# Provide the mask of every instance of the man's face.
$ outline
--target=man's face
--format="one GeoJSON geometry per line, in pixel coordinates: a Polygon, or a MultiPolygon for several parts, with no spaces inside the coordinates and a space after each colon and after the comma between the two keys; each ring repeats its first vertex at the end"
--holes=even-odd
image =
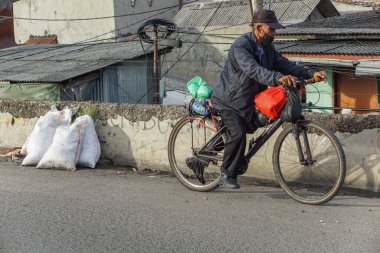
{"type": "Polygon", "coordinates": [[[264,37],[265,34],[267,34],[274,39],[276,35],[276,30],[272,28],[266,24],[262,24],[258,26],[257,27],[257,31],[260,38],[264,37]]]}

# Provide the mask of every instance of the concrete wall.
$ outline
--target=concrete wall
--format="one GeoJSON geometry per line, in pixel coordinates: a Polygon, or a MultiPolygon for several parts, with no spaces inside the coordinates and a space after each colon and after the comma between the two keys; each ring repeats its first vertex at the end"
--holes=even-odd
{"type": "Polygon", "coordinates": [[[171,19],[178,11],[179,7],[149,13],[130,16],[112,17],[117,16],[143,12],[179,5],[179,0],[167,0],[163,1],[155,0],[140,0],[134,1],[134,7],[131,0],[61,0],[21,0],[14,3],[14,17],[45,19],[79,19],[99,17],[111,17],[104,19],[85,20],[77,21],[58,21],[22,20],[16,19],[14,22],[16,43],[23,43],[32,35],[56,34],[58,38],[58,43],[63,44],[74,43],[89,39],[97,41],[112,38],[130,33],[135,33],[140,24],[150,17],[157,18],[171,19]],[[138,24],[133,24],[141,20],[138,24]]]}
{"type": "MultiPolygon", "coordinates": [[[[185,107],[146,105],[110,104],[59,102],[57,107],[61,108],[65,106],[80,108],[91,106],[97,109],[95,118],[97,134],[101,143],[102,153],[102,158],[111,160],[116,164],[128,165],[140,169],[149,168],[155,170],[170,170],[167,157],[167,146],[170,132],[177,121],[187,113],[185,107]]],[[[380,115],[340,115],[313,113],[307,113],[306,117],[324,124],[335,132],[343,145],[347,160],[347,169],[346,186],[380,192],[380,115]]],[[[0,147],[21,147],[32,130],[37,118],[45,114],[50,109],[51,103],[0,101],[0,147]]],[[[250,166],[246,175],[264,179],[274,179],[271,159],[274,142],[278,133],[276,133],[251,161],[250,166]]]]}
{"type": "MultiPolygon", "coordinates": [[[[115,33],[109,32],[115,29],[115,22],[113,18],[107,19],[90,20],[76,21],[39,21],[21,20],[15,19],[14,23],[15,31],[15,39],[17,43],[23,43],[28,39],[30,35],[35,35],[56,34],[58,38],[58,43],[62,44],[73,43],[88,39],[105,33],[109,33],[99,37],[95,39],[103,39],[115,37],[115,33]]],[[[114,16],[114,9],[113,0],[84,0],[80,1],[74,0],[21,0],[14,3],[13,9],[15,17],[49,19],[67,19],[114,16]]]]}

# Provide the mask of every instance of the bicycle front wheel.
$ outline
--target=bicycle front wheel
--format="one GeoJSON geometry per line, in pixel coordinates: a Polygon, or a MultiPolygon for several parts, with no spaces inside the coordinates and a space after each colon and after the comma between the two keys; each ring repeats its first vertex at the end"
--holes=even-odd
{"type": "Polygon", "coordinates": [[[332,132],[316,122],[306,121],[301,121],[294,125],[289,125],[282,131],[276,141],[273,154],[273,162],[275,174],[281,186],[288,195],[301,203],[318,205],[325,203],[333,198],[340,189],[344,181],[346,169],[346,162],[344,152],[338,139],[332,132]]]}
{"type": "Polygon", "coordinates": [[[170,165],[173,172],[178,179],[183,185],[192,190],[205,192],[213,190],[219,186],[220,174],[220,167],[223,159],[224,141],[222,134],[218,132],[210,119],[202,117],[189,117],[182,118],[175,126],[170,135],[168,146],[168,156],[170,165]]]}

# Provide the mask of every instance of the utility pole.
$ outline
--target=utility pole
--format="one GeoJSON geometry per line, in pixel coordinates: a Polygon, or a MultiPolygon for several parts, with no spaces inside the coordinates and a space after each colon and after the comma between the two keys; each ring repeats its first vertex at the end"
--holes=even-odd
{"type": "Polygon", "coordinates": [[[158,68],[158,29],[156,25],[154,25],[153,30],[154,37],[153,40],[154,51],[153,54],[153,59],[154,67],[153,72],[154,84],[153,82],[154,87],[154,91],[153,104],[160,104],[159,87],[158,68]]]}
{"type": "Polygon", "coordinates": [[[263,0],[252,0],[252,5],[254,10],[262,9],[263,7],[263,0]]]}
{"type": "MultiPolygon", "coordinates": [[[[161,19],[152,19],[144,22],[139,28],[137,33],[141,41],[148,43],[153,44],[153,88],[149,89],[147,93],[145,93],[143,97],[146,95],[153,89],[153,104],[161,104],[160,89],[160,84],[159,58],[159,53],[158,46],[164,46],[172,48],[177,47],[182,47],[182,42],[178,39],[174,39],[168,37],[179,29],[176,24],[170,21],[161,19]]],[[[161,88],[165,85],[163,84],[161,88]]]]}
{"type": "Polygon", "coordinates": [[[254,12],[258,10],[263,8],[263,0],[248,0],[248,4],[250,8],[251,18],[251,23],[253,23],[253,18],[254,12]]]}

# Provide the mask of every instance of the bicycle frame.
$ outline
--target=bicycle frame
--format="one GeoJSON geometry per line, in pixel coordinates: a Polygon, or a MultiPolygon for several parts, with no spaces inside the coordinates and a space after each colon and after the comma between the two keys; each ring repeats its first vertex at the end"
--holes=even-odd
{"type": "MultiPolygon", "coordinates": [[[[313,164],[315,161],[312,156],[306,131],[305,131],[298,125],[298,121],[292,124],[293,126],[293,131],[300,163],[307,166],[313,164]],[[303,136],[305,150],[306,156],[306,160],[305,158],[300,139],[299,137],[301,133],[303,136]]],[[[255,154],[266,142],[282,124],[283,122],[281,118],[279,118],[265,131],[255,140],[252,139],[251,145],[248,152],[245,157],[249,161],[255,154]]]]}
{"type": "Polygon", "coordinates": [[[276,131],[282,124],[283,122],[281,118],[279,118],[256,139],[252,139],[250,142],[250,147],[247,154],[245,156],[248,162],[256,153],[266,142],[276,131]]]}
{"type": "MultiPolygon", "coordinates": [[[[248,161],[252,158],[255,154],[266,142],[276,131],[282,124],[283,122],[280,117],[256,139],[250,141],[250,147],[248,152],[245,156],[248,161]]],[[[196,154],[198,157],[215,159],[215,156],[205,155],[207,154],[202,154],[202,151],[205,151],[205,148],[215,141],[220,137],[220,133],[224,131],[225,130],[225,126],[223,126],[208,140],[205,143],[199,150],[196,154]]],[[[211,129],[212,128],[206,126],[203,122],[198,121],[198,124],[203,127],[209,128],[211,129]]],[[[194,120],[194,118],[190,116],[190,119],[194,120]]],[[[213,120],[214,124],[215,124],[214,118],[213,120]]]]}
{"type": "MultiPolygon", "coordinates": [[[[306,132],[301,129],[296,122],[293,125],[293,130],[295,138],[297,150],[299,155],[299,160],[301,164],[305,165],[309,165],[315,162],[312,157],[310,148],[306,132]],[[301,133],[304,138],[304,144],[306,148],[305,152],[306,154],[306,160],[303,152],[299,136],[301,133]]],[[[281,126],[283,122],[281,118],[279,118],[268,127],[259,137],[255,139],[251,139],[249,143],[249,150],[245,156],[248,162],[257,152],[268,140],[281,126]]],[[[220,133],[221,133],[225,130],[225,126],[223,126],[208,140],[205,143],[197,152],[193,152],[200,158],[216,159],[222,160],[218,155],[217,157],[204,154],[202,154],[203,151],[207,152],[206,148],[212,143],[216,141],[220,137],[220,133]]],[[[203,122],[199,122],[200,125],[209,128],[203,122]]],[[[215,121],[213,120],[213,121],[215,125],[215,121]]]]}

